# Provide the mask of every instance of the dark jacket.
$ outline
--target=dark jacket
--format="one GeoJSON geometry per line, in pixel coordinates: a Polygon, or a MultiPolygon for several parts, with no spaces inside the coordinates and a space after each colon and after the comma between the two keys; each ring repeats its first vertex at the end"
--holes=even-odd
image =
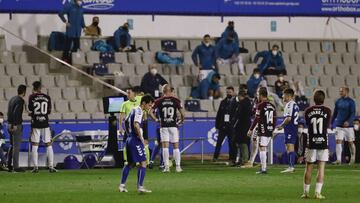
{"type": "Polygon", "coordinates": [[[202,70],[212,70],[215,65],[216,60],[215,51],[215,47],[211,45],[210,45],[207,47],[203,42],[202,44],[197,46],[193,52],[192,55],[192,59],[195,65],[198,66],[199,64],[198,57],[199,59],[202,70]]]}
{"type": "Polygon", "coordinates": [[[121,49],[119,48],[124,48],[130,46],[131,40],[131,35],[129,34],[129,30],[124,28],[125,27],[121,26],[115,31],[113,36],[114,42],[114,49],[118,51],[121,49]]]}
{"type": "Polygon", "coordinates": [[[22,124],[23,121],[22,116],[25,102],[23,98],[19,96],[15,96],[11,98],[8,104],[8,108],[7,119],[9,124],[18,125],[22,124]]]}
{"type": "Polygon", "coordinates": [[[257,79],[256,79],[254,75],[252,75],[247,82],[248,94],[251,98],[255,98],[254,97],[256,93],[256,91],[260,83],[260,82],[264,79],[261,77],[257,79]]]}
{"type": "Polygon", "coordinates": [[[153,75],[149,72],[143,76],[141,83],[141,87],[145,94],[146,93],[151,94],[154,98],[158,98],[155,95],[155,90],[159,90],[159,85],[164,85],[169,83],[159,74],[153,75]]]}
{"type": "Polygon", "coordinates": [[[236,103],[235,97],[231,97],[233,98],[226,98],[222,100],[219,106],[219,108],[217,112],[215,124],[216,129],[220,130],[221,131],[225,131],[231,133],[233,128],[231,124],[232,117],[234,108],[235,106],[235,101],[236,103]],[[227,122],[225,122],[225,117],[227,117],[226,115],[230,116],[228,117],[229,121],[227,122]]]}
{"type": "Polygon", "coordinates": [[[236,43],[235,41],[229,42],[227,39],[223,38],[216,44],[215,50],[216,58],[229,59],[235,55],[236,57],[239,53],[239,47],[236,43]]]}
{"type": "Polygon", "coordinates": [[[191,97],[195,99],[208,99],[209,97],[208,95],[209,89],[216,91],[220,90],[220,86],[218,83],[214,83],[212,77],[213,79],[213,75],[217,73],[215,71],[211,71],[208,75],[207,78],[202,80],[198,86],[193,88],[191,93],[191,97]]]}
{"type": "Polygon", "coordinates": [[[66,27],[66,36],[68,37],[75,38],[79,38],[81,35],[82,28],[85,28],[85,23],[83,13],[84,13],[83,8],[72,2],[73,3],[68,3],[64,5],[63,9],[58,14],[61,19],[64,23],[68,21],[70,23],[70,27],[66,27]],[[66,14],[67,16],[67,21],[64,15],[66,14]]]}
{"type": "Polygon", "coordinates": [[[273,67],[277,70],[283,70],[285,69],[285,65],[283,60],[282,53],[279,51],[274,57],[271,50],[267,51],[265,51],[259,52],[257,53],[254,59],[254,63],[258,63],[257,62],[260,57],[262,57],[262,61],[258,66],[262,74],[267,68],[271,67],[273,67]]]}
{"type": "MultiPolygon", "coordinates": [[[[3,124],[0,123],[0,139],[5,139],[3,127],[3,124]]],[[[0,146],[1,148],[1,143],[0,146]]]]}
{"type": "Polygon", "coordinates": [[[232,32],[233,32],[235,36],[234,35],[234,40],[238,47],[239,47],[239,38],[237,32],[233,29],[235,28],[232,28],[228,26],[227,26],[223,33],[222,32],[221,39],[226,39],[231,31],[232,32]]]}
{"type": "Polygon", "coordinates": [[[251,100],[247,97],[246,97],[242,100],[237,101],[237,99],[235,99],[236,101],[234,105],[234,109],[232,115],[231,124],[233,127],[233,138],[234,136],[236,142],[241,143],[248,143],[250,140],[248,136],[247,137],[247,133],[251,125],[252,109],[252,105],[251,100]]]}

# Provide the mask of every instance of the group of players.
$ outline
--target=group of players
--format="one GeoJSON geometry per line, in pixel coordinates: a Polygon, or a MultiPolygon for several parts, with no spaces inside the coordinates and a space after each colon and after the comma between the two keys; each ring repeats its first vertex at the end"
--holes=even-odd
{"type": "Polygon", "coordinates": [[[124,152],[125,165],[122,172],[121,182],[119,186],[119,192],[128,192],[125,186],[130,170],[138,164],[137,183],[137,189],[139,193],[149,193],[152,191],[145,188],[143,184],[146,172],[146,168],[149,162],[148,138],[147,133],[147,119],[150,115],[160,126],[159,130],[164,166],[163,172],[167,173],[170,172],[169,155],[169,143],[173,143],[173,158],[174,156],[176,166],[175,171],[178,172],[182,172],[181,163],[181,157],[179,147],[179,135],[178,126],[182,124],[184,120],[184,112],[180,100],[174,96],[174,89],[168,84],[163,86],[162,90],[163,96],[156,100],[155,100],[149,95],[139,95],[135,96],[136,89],[130,89],[126,92],[129,100],[123,103],[120,113],[120,133],[124,134],[125,148],[124,152]],[[125,116],[125,132],[122,127],[124,116],[125,116]],[[178,116],[178,112],[180,113],[180,117],[178,116]]]}

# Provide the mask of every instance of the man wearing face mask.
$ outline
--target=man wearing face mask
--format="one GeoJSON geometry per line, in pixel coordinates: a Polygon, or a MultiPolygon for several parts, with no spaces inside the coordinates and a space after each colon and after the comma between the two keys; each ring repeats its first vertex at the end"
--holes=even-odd
{"type": "Polygon", "coordinates": [[[239,40],[237,32],[235,30],[234,25],[234,21],[230,21],[229,20],[228,25],[223,33],[222,32],[221,39],[224,39],[222,38],[226,39],[228,37],[229,33],[234,33],[234,40],[238,47],[239,47],[239,40]]]}
{"type": "Polygon", "coordinates": [[[262,75],[276,75],[281,74],[286,75],[286,71],[284,62],[281,51],[279,51],[279,46],[275,44],[272,48],[271,50],[259,52],[256,55],[254,59],[254,63],[257,63],[259,58],[260,58],[261,56],[262,60],[258,67],[262,75]]]}
{"type": "Polygon", "coordinates": [[[65,60],[68,62],[72,61],[71,60],[71,53],[72,52],[76,52],[80,47],[80,39],[82,28],[85,28],[85,23],[83,14],[84,12],[82,6],[82,0],[75,0],[77,1],[73,2],[66,3],[62,10],[58,14],[61,19],[66,25],[66,37],[64,49],[63,54],[63,60],[65,60]],[[65,18],[65,14],[67,15],[67,19],[65,18]]]}
{"type": "Polygon", "coordinates": [[[128,23],[124,23],[123,26],[121,26],[115,31],[113,36],[114,44],[114,49],[117,51],[130,51],[132,48],[130,42],[131,44],[131,36],[129,33],[129,25],[128,23]]]}
{"type": "Polygon", "coordinates": [[[101,28],[97,25],[99,25],[99,17],[95,16],[92,20],[92,24],[86,27],[85,30],[85,35],[88,36],[98,37],[101,36],[101,28]]]}
{"type": "Polygon", "coordinates": [[[241,75],[245,74],[244,66],[241,55],[240,54],[239,45],[235,42],[235,38],[236,36],[234,32],[229,32],[226,38],[222,38],[217,44],[215,48],[216,61],[217,67],[221,66],[223,64],[232,64],[237,63],[238,65],[239,71],[241,75]]]}
{"type": "Polygon", "coordinates": [[[192,54],[192,59],[195,65],[199,67],[200,71],[199,76],[199,80],[201,81],[206,78],[209,73],[213,70],[215,69],[216,60],[215,53],[215,49],[213,45],[211,45],[211,40],[210,35],[206,34],[203,38],[201,45],[198,45],[195,49],[192,54]]]}
{"type": "Polygon", "coordinates": [[[4,115],[1,111],[0,114],[0,171],[3,170],[3,171],[7,171],[9,169],[6,166],[6,160],[3,149],[2,148],[2,147],[5,143],[5,139],[3,129],[4,119],[4,115]]]}
{"type": "Polygon", "coordinates": [[[258,87],[259,85],[264,79],[261,75],[260,72],[260,70],[256,68],[256,69],[253,70],[253,73],[247,82],[248,94],[250,98],[254,98],[255,95],[258,87]]]}
{"type": "Polygon", "coordinates": [[[355,161],[356,163],[360,163],[360,120],[358,119],[354,119],[354,128],[355,138],[354,145],[355,143],[355,148],[359,150],[356,150],[355,161]]]}
{"type": "Polygon", "coordinates": [[[141,89],[145,92],[143,93],[152,95],[153,98],[158,98],[162,95],[160,95],[159,86],[162,86],[169,83],[158,73],[158,71],[156,65],[153,65],[155,64],[149,66],[149,72],[144,75],[141,81],[141,89]]]}
{"type": "Polygon", "coordinates": [[[234,164],[235,164],[236,156],[236,149],[233,148],[233,138],[232,140],[233,127],[231,124],[232,117],[235,104],[236,101],[234,97],[234,87],[230,86],[226,88],[226,98],[221,101],[216,117],[215,126],[218,131],[218,136],[216,145],[213,157],[213,161],[217,161],[217,160],[219,156],[222,145],[225,138],[226,137],[228,138],[229,154],[229,160],[234,164]]]}
{"type": "Polygon", "coordinates": [[[282,98],[283,96],[283,92],[286,88],[290,88],[290,85],[288,81],[284,80],[284,78],[283,74],[279,74],[278,76],[278,80],[275,83],[275,93],[279,96],[277,97],[282,98]]]}

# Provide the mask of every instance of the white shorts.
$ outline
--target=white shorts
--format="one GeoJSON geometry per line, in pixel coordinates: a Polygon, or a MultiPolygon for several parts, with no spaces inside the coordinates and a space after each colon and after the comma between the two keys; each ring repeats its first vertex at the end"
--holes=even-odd
{"type": "Polygon", "coordinates": [[[49,127],[47,128],[34,128],[32,129],[31,138],[31,142],[38,143],[40,142],[40,137],[41,137],[43,142],[46,143],[50,143],[52,140],[50,128],[49,127]]]}
{"type": "Polygon", "coordinates": [[[305,151],[305,158],[307,162],[312,163],[316,162],[317,161],[322,161],[327,162],[329,159],[329,153],[328,149],[310,149],[307,148],[305,151]]]}
{"type": "Polygon", "coordinates": [[[199,73],[199,82],[200,82],[205,79],[206,79],[210,72],[214,71],[212,70],[200,70],[199,73]]]}
{"type": "Polygon", "coordinates": [[[270,142],[270,141],[272,137],[259,136],[258,140],[259,138],[259,146],[262,147],[267,147],[270,142]]]}
{"type": "Polygon", "coordinates": [[[355,140],[355,137],[353,128],[346,128],[336,127],[335,132],[335,136],[336,140],[344,140],[345,137],[345,141],[349,141],[351,142],[355,140]]]}
{"type": "Polygon", "coordinates": [[[162,127],[164,128],[160,128],[161,143],[162,142],[178,143],[179,141],[179,132],[177,127],[162,127]]]}

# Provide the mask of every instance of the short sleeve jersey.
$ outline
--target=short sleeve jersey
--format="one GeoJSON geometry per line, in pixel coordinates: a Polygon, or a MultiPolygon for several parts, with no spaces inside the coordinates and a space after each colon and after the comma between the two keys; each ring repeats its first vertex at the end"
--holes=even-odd
{"type": "Polygon", "coordinates": [[[125,127],[126,131],[130,138],[131,137],[137,137],[137,136],[134,123],[137,122],[141,127],[143,116],[143,112],[140,106],[137,107],[133,108],[130,113],[128,117],[126,118],[125,123],[125,127]]]}
{"type": "Polygon", "coordinates": [[[327,107],[319,105],[315,105],[306,109],[304,116],[305,117],[306,125],[308,126],[308,130],[307,145],[309,149],[328,149],[328,137],[327,130],[330,126],[331,118],[331,110],[327,107]]]}
{"type": "Polygon", "coordinates": [[[266,102],[262,102],[257,105],[256,110],[256,118],[258,122],[258,134],[259,136],[272,137],[272,134],[275,128],[276,120],[276,113],[275,106],[269,102],[267,100],[266,102]]]}
{"type": "Polygon", "coordinates": [[[161,127],[177,127],[177,110],[182,108],[182,106],[180,100],[174,97],[161,97],[155,101],[153,108],[155,110],[157,110],[160,116],[160,123],[161,127]]]}
{"type": "Polygon", "coordinates": [[[289,101],[285,106],[284,113],[284,117],[289,117],[291,118],[291,122],[284,126],[284,129],[285,133],[297,135],[298,126],[299,110],[299,108],[295,101],[289,101]]]}
{"type": "Polygon", "coordinates": [[[43,93],[35,93],[31,95],[30,95],[29,99],[28,108],[30,112],[31,118],[31,127],[34,128],[45,128],[49,127],[49,120],[48,116],[51,112],[51,100],[49,96],[43,93]]]}

